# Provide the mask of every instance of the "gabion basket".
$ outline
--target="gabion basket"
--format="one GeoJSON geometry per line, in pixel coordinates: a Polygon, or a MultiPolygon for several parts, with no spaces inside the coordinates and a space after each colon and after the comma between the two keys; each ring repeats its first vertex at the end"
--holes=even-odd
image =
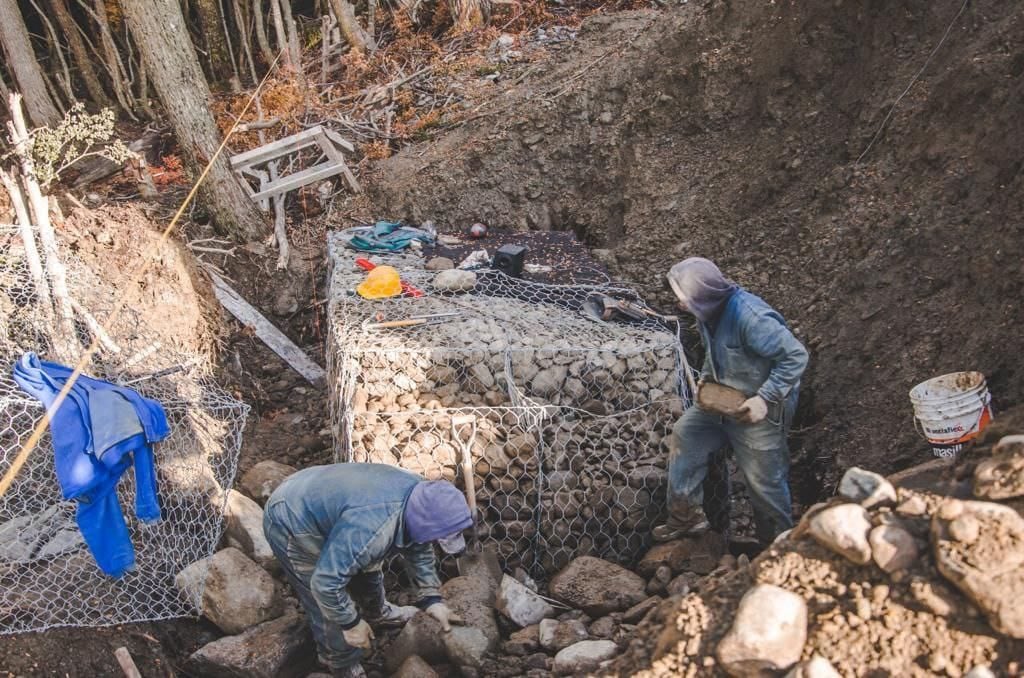
{"type": "MultiPolygon", "coordinates": [[[[126,385],[163,404],[171,425],[171,436],[155,447],[162,520],[147,526],[134,519],[134,483],[131,468],[124,475],[118,487],[119,500],[128,524],[136,556],[136,568],[118,580],[102,574],[85,545],[75,522],[75,502],[63,500],[54,469],[53,453],[48,434],[31,453],[9,490],[0,498],[0,635],[63,626],[99,626],[197,615],[196,602],[177,593],[173,577],[188,564],[213,554],[223,530],[223,491],[233,483],[248,407],[215,386],[200,368],[200,359],[166,349],[144,350],[161,344],[141,330],[133,337],[116,337],[127,355],[135,355],[129,370],[114,370],[112,361],[98,360],[92,374],[126,385]]],[[[51,352],[47,323],[41,314],[30,275],[20,255],[17,238],[5,231],[0,250],[0,475],[7,472],[45,412],[40,404],[19,389],[11,377],[12,364],[27,350],[47,357],[51,352]]],[[[70,290],[84,306],[88,300],[104,298],[97,287],[103,283],[93,273],[74,260],[67,262],[70,290]]],[[[88,309],[100,319],[108,309],[92,305],[88,309]]]]}
{"type": "Polygon", "coordinates": [[[608,284],[551,285],[528,282],[491,270],[480,271],[473,291],[457,294],[435,291],[419,257],[390,255],[379,260],[400,269],[403,281],[420,293],[370,301],[352,293],[364,276],[338,234],[328,238],[331,261],[328,361],[337,461],[390,463],[432,478],[445,478],[465,489],[461,463],[465,453],[472,459],[481,539],[495,544],[505,569],[519,567],[544,580],[577,556],[592,555],[629,565],[649,547],[651,526],[664,517],[670,430],[688,403],[682,375],[681,345],[675,328],[654,320],[626,323],[596,321],[580,313],[583,302],[594,292],[639,299],[632,290],[608,284]],[[373,320],[451,313],[436,324],[387,330],[373,329],[373,320]]]}

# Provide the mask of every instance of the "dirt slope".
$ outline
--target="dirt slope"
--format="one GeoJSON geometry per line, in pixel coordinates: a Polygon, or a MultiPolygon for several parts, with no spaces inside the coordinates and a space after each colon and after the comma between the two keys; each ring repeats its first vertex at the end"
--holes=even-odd
{"type": "Polygon", "coordinates": [[[796,444],[805,502],[835,477],[834,469],[856,463],[886,472],[926,458],[927,450],[913,435],[907,391],[920,380],[952,370],[979,369],[987,373],[998,407],[1023,401],[1024,388],[1019,360],[1024,338],[1015,325],[1024,274],[1018,257],[1024,189],[1019,149],[1024,135],[1024,17],[1008,3],[984,0],[970,4],[861,164],[855,161],[962,6],[957,2],[796,3],[782,2],[691,3],[669,11],[619,14],[591,19],[543,75],[531,74],[504,90],[470,123],[430,147],[396,156],[380,166],[372,198],[389,215],[459,224],[482,220],[502,229],[572,228],[595,247],[611,247],[618,257],[617,275],[637,282],[655,302],[672,303],[663,274],[674,261],[689,255],[711,256],[733,277],[780,308],[812,350],[812,367],[805,381],[796,444]]]}

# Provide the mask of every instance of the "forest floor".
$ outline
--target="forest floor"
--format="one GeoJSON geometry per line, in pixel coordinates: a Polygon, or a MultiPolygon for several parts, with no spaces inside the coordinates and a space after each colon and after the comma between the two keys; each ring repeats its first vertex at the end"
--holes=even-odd
{"type": "MultiPolygon", "coordinates": [[[[324,231],[382,218],[400,218],[459,230],[477,221],[506,230],[571,230],[589,246],[612,250],[609,270],[666,310],[673,304],[663,276],[673,262],[693,254],[712,258],[731,276],[781,310],[812,352],[794,435],[794,488],[801,506],[830,495],[842,470],[854,464],[886,474],[928,459],[928,449],[914,434],[906,392],[919,381],[953,370],[976,369],[986,373],[997,410],[1024,402],[1024,337],[1018,325],[1024,274],[1019,259],[1024,181],[1019,149],[1024,140],[1024,16],[1009,3],[981,0],[966,6],[904,0],[884,4],[779,2],[744,5],[691,2],[668,10],[598,11],[578,27],[575,20],[510,27],[511,44],[495,35],[460,48],[471,57],[459,68],[392,92],[391,123],[402,143],[389,140],[387,106],[333,107],[286,120],[285,129],[340,116],[369,125],[360,170],[366,195],[351,199],[339,194],[324,206],[306,193],[289,209],[292,263],[284,273],[273,269],[274,253],[261,243],[246,243],[229,256],[201,255],[231,276],[237,288],[315,359],[323,362],[324,231]],[[913,80],[952,21],[953,29],[921,75],[913,80]]],[[[238,473],[269,457],[301,467],[332,460],[325,393],[307,384],[245,329],[230,321],[220,328],[223,384],[253,406],[238,473]]],[[[166,675],[216,633],[206,622],[183,620],[103,629],[63,629],[5,638],[0,645],[0,675],[114,675],[113,648],[128,645],[145,675],[166,675]]],[[[391,68],[367,69],[363,79],[339,85],[334,100],[395,80],[394,60],[391,68]]],[[[180,191],[171,184],[160,203],[143,208],[158,226],[180,191]]],[[[267,115],[279,115],[296,96],[290,85],[279,83],[280,104],[266,101],[267,115]]],[[[186,226],[183,241],[214,235],[197,221],[186,226]]],[[[239,100],[223,97],[221,111],[234,110],[239,100]]],[[[739,587],[720,604],[734,606],[739,587]]]]}

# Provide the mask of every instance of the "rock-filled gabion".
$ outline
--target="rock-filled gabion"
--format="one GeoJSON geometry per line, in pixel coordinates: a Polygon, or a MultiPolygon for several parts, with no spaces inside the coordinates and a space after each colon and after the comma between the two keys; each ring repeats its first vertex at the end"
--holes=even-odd
{"type": "Polygon", "coordinates": [[[436,291],[420,257],[409,255],[374,259],[399,268],[403,281],[424,294],[369,301],[352,292],[365,276],[337,236],[332,236],[328,359],[338,460],[395,464],[431,478],[445,478],[465,487],[460,467],[465,447],[471,453],[482,537],[496,543],[505,567],[523,566],[538,576],[550,575],[579,555],[593,555],[629,563],[648,546],[650,529],[663,511],[670,427],[683,410],[678,342],[674,328],[652,321],[640,323],[600,323],[580,314],[581,303],[594,291],[630,296],[631,290],[603,287],[540,285],[511,278],[494,271],[479,271],[473,290],[457,293],[436,291]],[[375,331],[366,324],[440,313],[458,313],[433,325],[375,331]]]}

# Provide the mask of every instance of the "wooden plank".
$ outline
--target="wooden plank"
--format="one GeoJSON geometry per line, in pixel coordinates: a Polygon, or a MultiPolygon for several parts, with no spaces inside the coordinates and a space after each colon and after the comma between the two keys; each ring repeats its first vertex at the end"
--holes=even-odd
{"type": "Polygon", "coordinates": [[[347,166],[342,161],[342,173],[346,178],[349,184],[353,191],[357,193],[361,193],[361,188],[359,184],[354,176],[347,166]]]}
{"type": "Polygon", "coordinates": [[[326,378],[326,372],[313,361],[297,346],[244,299],[220,277],[213,272],[209,272],[217,299],[234,317],[247,326],[253,327],[257,336],[280,357],[312,384],[317,384],[326,378]]]}
{"type": "Polygon", "coordinates": [[[361,193],[361,188],[357,181],[345,162],[343,154],[328,138],[331,134],[330,130],[324,129],[325,133],[321,147],[330,158],[342,166],[342,172],[350,186],[355,193],[361,193]]]}
{"type": "Polygon", "coordinates": [[[298,133],[245,152],[236,155],[231,158],[231,164],[234,169],[239,169],[247,165],[255,165],[291,152],[297,151],[317,143],[316,139],[323,131],[322,126],[318,125],[298,133]]]}
{"type": "Polygon", "coordinates": [[[284,177],[278,180],[269,183],[258,192],[251,197],[256,201],[272,197],[279,194],[288,192],[323,179],[331,177],[343,172],[347,169],[343,164],[323,164],[284,177]]]}
{"type": "Polygon", "coordinates": [[[350,152],[354,152],[354,145],[347,141],[336,132],[328,128],[322,128],[327,137],[331,139],[334,143],[350,152]]]}
{"type": "Polygon", "coordinates": [[[127,648],[123,647],[118,647],[114,653],[116,659],[125,675],[126,678],[143,678],[127,648]]]}

